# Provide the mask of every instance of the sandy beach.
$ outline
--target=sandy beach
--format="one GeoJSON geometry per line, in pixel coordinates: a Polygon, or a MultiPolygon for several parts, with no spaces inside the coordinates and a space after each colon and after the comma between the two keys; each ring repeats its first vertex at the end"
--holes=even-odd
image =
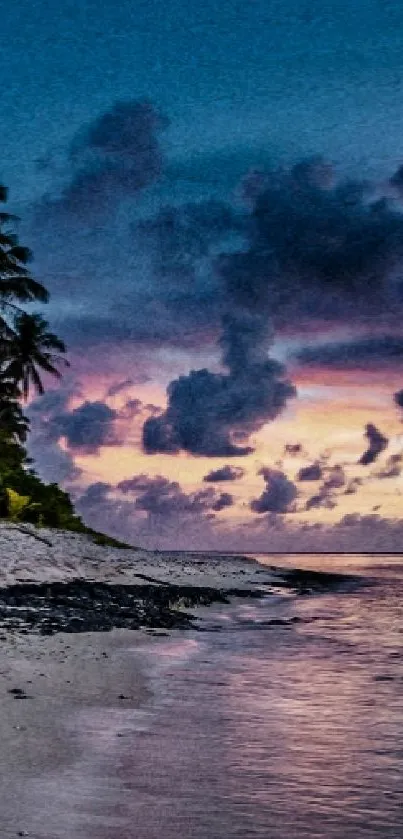
{"type": "MultiPolygon", "coordinates": [[[[137,645],[151,644],[155,636],[167,636],[167,630],[150,627],[133,630],[114,628],[109,632],[50,631],[45,634],[18,618],[22,607],[4,605],[0,630],[0,756],[1,778],[0,789],[1,837],[24,835],[45,839],[90,835],[75,831],[75,818],[71,805],[79,787],[89,782],[90,773],[86,764],[86,725],[90,719],[111,711],[117,720],[121,714],[123,727],[127,726],[134,711],[146,708],[151,696],[147,678],[139,658],[129,652],[137,645]],[[75,726],[78,719],[87,720],[80,732],[75,726]],[[74,772],[74,794],[68,795],[74,772]],[[61,777],[64,791],[61,796],[61,777]]],[[[105,585],[146,586],[165,592],[168,585],[185,586],[201,590],[207,586],[218,591],[235,589],[246,590],[273,582],[271,572],[244,558],[205,557],[199,554],[161,554],[138,550],[121,550],[96,546],[89,537],[70,533],[9,524],[0,524],[0,586],[4,595],[12,586],[18,591],[31,584],[65,584],[78,579],[105,585]]],[[[84,796],[87,813],[84,819],[89,832],[96,807],[94,790],[87,789],[84,796]]],[[[115,737],[123,735],[117,729],[115,737]]]]}

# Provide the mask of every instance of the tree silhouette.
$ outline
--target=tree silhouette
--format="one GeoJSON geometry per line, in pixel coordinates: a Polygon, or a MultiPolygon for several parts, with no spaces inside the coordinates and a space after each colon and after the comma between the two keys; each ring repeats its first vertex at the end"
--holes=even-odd
{"type": "Polygon", "coordinates": [[[43,371],[60,379],[61,374],[57,367],[61,365],[69,366],[68,362],[61,354],[65,352],[65,345],[57,336],[48,330],[48,322],[39,314],[29,314],[22,312],[15,317],[15,332],[4,340],[6,359],[3,373],[17,386],[21,386],[23,398],[27,401],[31,383],[38,394],[44,394],[44,388],[39,371],[43,371]]]}

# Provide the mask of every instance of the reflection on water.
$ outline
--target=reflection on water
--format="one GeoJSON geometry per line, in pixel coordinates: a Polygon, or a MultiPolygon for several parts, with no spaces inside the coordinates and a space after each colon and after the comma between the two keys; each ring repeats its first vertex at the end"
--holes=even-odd
{"type": "MultiPolygon", "coordinates": [[[[186,633],[136,654],[152,657],[156,701],[146,725],[109,745],[98,765],[98,783],[103,783],[104,797],[98,804],[97,823],[75,835],[103,839],[225,839],[255,837],[259,839],[373,839],[401,839],[403,832],[403,596],[403,566],[397,560],[381,569],[372,563],[377,583],[342,593],[309,596],[268,598],[257,605],[243,602],[226,612],[222,632],[186,633]],[[268,628],[267,617],[302,619],[268,628]]],[[[363,560],[350,565],[368,573],[363,560]]],[[[214,627],[220,622],[220,614],[214,614],[214,627]]]]}
{"type": "MultiPolygon", "coordinates": [[[[242,604],[233,608],[220,633],[192,637],[193,646],[189,649],[189,632],[183,650],[169,656],[169,642],[161,645],[153,665],[158,698],[153,722],[148,731],[126,743],[115,768],[122,788],[131,794],[121,798],[114,812],[120,816],[119,837],[143,839],[215,839],[219,837],[298,837],[332,839],[403,836],[403,656],[402,652],[403,576],[401,562],[388,562],[384,572],[376,568],[376,586],[366,586],[348,593],[303,597],[277,597],[256,605],[242,604]],[[264,621],[274,614],[283,618],[300,617],[303,621],[267,628],[264,621]]],[[[350,568],[364,572],[368,560],[350,560],[350,568]]]]}

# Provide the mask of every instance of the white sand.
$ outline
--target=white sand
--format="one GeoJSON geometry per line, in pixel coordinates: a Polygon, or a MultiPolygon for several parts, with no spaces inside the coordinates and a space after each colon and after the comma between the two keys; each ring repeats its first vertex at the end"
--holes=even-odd
{"type": "Polygon", "coordinates": [[[98,546],[86,535],[35,527],[28,525],[15,525],[0,522],[0,587],[23,581],[53,581],[84,577],[89,580],[133,584],[144,582],[143,575],[161,582],[228,588],[247,588],[270,582],[273,578],[269,569],[242,557],[225,556],[197,553],[162,553],[136,549],[121,549],[98,546]]]}

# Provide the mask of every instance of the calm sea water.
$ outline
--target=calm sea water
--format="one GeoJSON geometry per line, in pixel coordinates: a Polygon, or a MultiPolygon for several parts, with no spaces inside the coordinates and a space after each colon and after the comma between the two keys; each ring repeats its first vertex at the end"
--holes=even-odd
{"type": "Polygon", "coordinates": [[[104,745],[98,748],[99,768],[94,784],[102,785],[103,794],[98,798],[96,823],[77,825],[77,835],[94,839],[252,839],[403,839],[403,558],[373,557],[276,557],[275,564],[356,572],[362,575],[362,586],[341,592],[306,596],[279,594],[259,601],[239,602],[219,611],[204,613],[205,633],[185,632],[132,654],[145,657],[151,669],[155,702],[129,725],[129,717],[117,721],[124,736],[116,738],[116,720],[105,716],[93,723],[104,745]],[[280,627],[267,623],[274,617],[303,619],[280,627]]]}

